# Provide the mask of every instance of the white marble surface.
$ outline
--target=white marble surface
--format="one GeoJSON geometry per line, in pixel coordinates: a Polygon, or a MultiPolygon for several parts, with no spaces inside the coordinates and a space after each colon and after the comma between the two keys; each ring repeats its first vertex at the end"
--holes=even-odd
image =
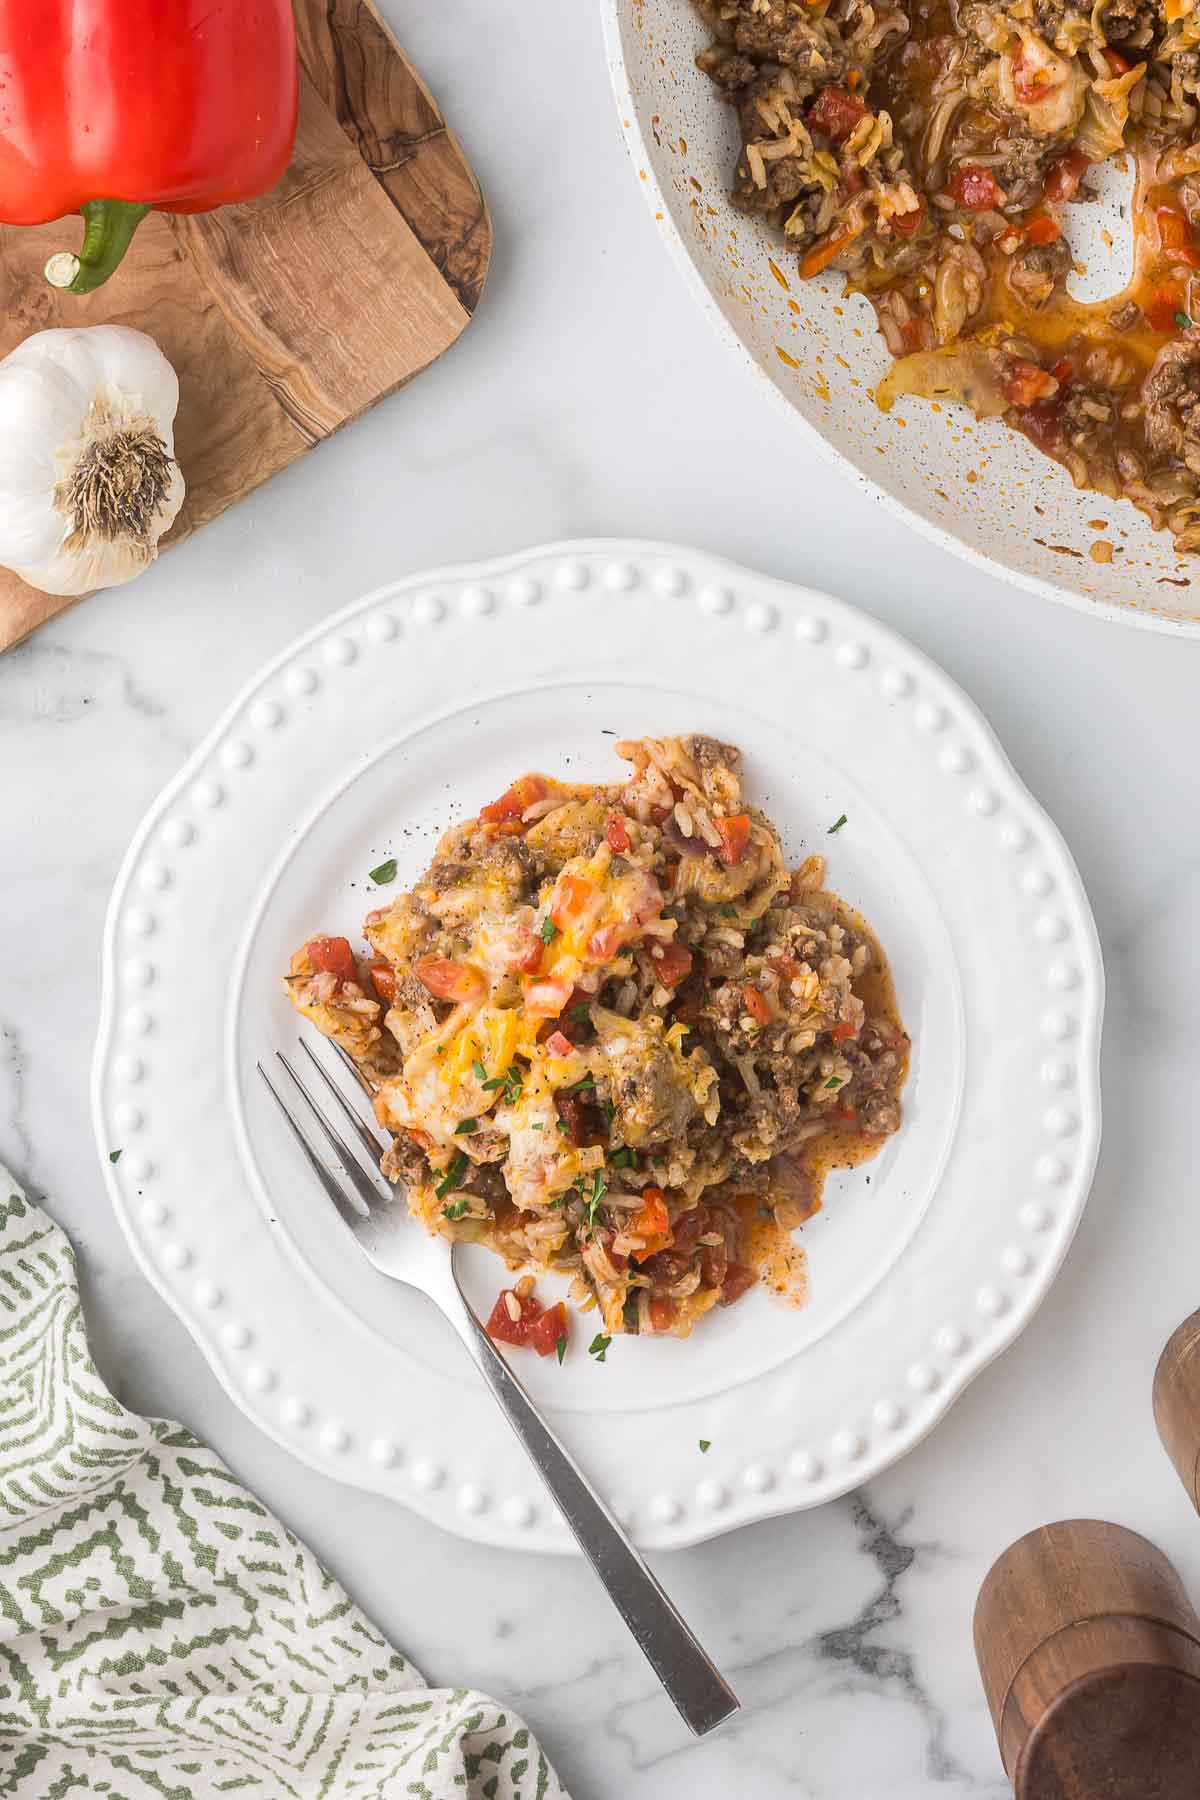
{"type": "Polygon", "coordinates": [[[388,11],[473,155],[493,207],[498,247],[486,301],[462,345],[412,387],[270,485],[130,588],[86,603],[0,663],[0,1152],[69,1229],[81,1254],[93,1342],[107,1377],[129,1405],[187,1420],[323,1555],[361,1602],[434,1680],[476,1683],[513,1700],[537,1729],[578,1799],[686,1800],[740,1790],[759,1800],[998,1800],[1006,1793],[971,1651],[971,1609],[985,1569],[1010,1540],[1036,1523],[1079,1513],[1121,1520],[1158,1540],[1200,1596],[1200,1532],[1152,1429],[1149,1382],[1161,1343],[1195,1302],[1194,1082],[1200,876],[1196,831],[1200,646],[1103,624],[988,581],[914,536],[819,461],[718,348],[657,241],[614,122],[597,23],[586,4],[388,1],[388,11]],[[87,1089],[104,902],[138,817],[244,678],[292,636],[359,592],[403,572],[572,534],[609,533],[689,541],[836,592],[883,618],[939,660],[985,708],[1026,780],[1066,833],[1089,887],[1107,957],[1106,1138],[1090,1208],[1061,1279],[1020,1343],[980,1377],[930,1440],[860,1497],[660,1560],[662,1574],[745,1701],[743,1717],[708,1744],[692,1746],[583,1567],[481,1550],[295,1465],[240,1417],[185,1334],[139,1276],[107,1207],[88,1122],[87,1089]]]}

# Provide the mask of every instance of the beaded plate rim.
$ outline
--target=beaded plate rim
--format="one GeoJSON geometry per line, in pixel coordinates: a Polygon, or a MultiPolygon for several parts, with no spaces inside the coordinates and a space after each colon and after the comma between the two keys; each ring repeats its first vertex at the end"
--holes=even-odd
{"type": "Polygon", "coordinates": [[[996,1266],[972,1280],[964,1310],[931,1324],[923,1353],[910,1360],[902,1376],[817,1443],[789,1447],[778,1458],[756,1453],[684,1483],[654,1471],[633,1498],[610,1494],[640,1542],[652,1548],[683,1547],[764,1517],[823,1503],[878,1473],[923,1440],[971,1379],[1015,1339],[1053,1283],[1086,1203],[1100,1141],[1099,1050],[1104,981],[1096,930],[1078,872],[1060,835],[1011,767],[993,731],[972,701],[929,659],[893,632],[833,596],[750,572],[707,553],[654,543],[599,540],[554,544],[481,563],[413,575],[354,601],[287,647],[248,682],[149,810],[133,839],[114,886],[104,935],[102,1007],[93,1068],[93,1119],[110,1197],[142,1271],[191,1332],[231,1399],[277,1442],[326,1475],[396,1497],[446,1528],[504,1547],[567,1552],[573,1547],[554,1509],[523,1490],[497,1494],[451,1478],[445,1447],[394,1441],[352,1414],[330,1413],[288,1379],[237,1283],[248,1277],[213,1268],[172,1218],[171,1189],[141,1145],[156,989],[155,908],[171,905],[172,861],[194,852],[205,815],[224,805],[241,775],[255,767],[257,739],[284,726],[290,705],[357,664],[359,645],[378,646],[455,621],[477,629],[488,618],[577,597],[590,587],[615,599],[640,591],[766,642],[788,630],[798,647],[826,647],[840,676],[872,679],[883,702],[908,705],[937,777],[962,784],[962,807],[975,823],[994,824],[998,848],[1017,862],[1040,848],[1021,875],[1021,892],[1039,909],[1030,929],[1037,953],[1046,956],[1047,1003],[1037,1023],[1044,1049],[1038,1077],[1048,1096],[1027,1189],[1013,1203],[1012,1229],[996,1266]],[[106,1154],[115,1142],[124,1146],[116,1164],[106,1154]]]}

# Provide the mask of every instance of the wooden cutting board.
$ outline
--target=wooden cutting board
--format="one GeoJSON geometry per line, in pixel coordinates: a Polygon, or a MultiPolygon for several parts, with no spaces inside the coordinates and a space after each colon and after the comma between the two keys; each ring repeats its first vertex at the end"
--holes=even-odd
{"type": "MultiPolygon", "coordinates": [[[[35,228],[0,227],[0,357],[35,330],[117,321],[153,335],[180,376],[175,448],[188,489],[185,506],[163,545],[175,544],[428,366],[457,339],[471,319],[486,277],[491,249],[491,225],[477,181],[437,105],[368,0],[295,0],[302,69],[300,124],[292,164],[280,185],[259,200],[188,218],[146,217],[122,267],[108,285],[86,298],[55,293],[41,272],[54,249],[77,248],[82,227],[78,217],[35,228]]],[[[38,593],[0,569],[0,650],[9,647],[74,601],[38,593]]]]}

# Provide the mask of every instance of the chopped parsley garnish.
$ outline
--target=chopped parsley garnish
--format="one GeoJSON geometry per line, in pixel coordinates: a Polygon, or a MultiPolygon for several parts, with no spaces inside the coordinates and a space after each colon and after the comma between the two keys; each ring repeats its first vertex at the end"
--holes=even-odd
{"type": "Polygon", "coordinates": [[[543,1130],[544,1126],[542,1121],[533,1121],[530,1125],[530,1129],[539,1132],[543,1130]]]}
{"type": "Polygon", "coordinates": [[[387,885],[395,880],[397,872],[397,861],[395,856],[387,859],[369,872],[369,879],[377,885],[387,885]]]}
{"type": "Polygon", "coordinates": [[[473,1072],[481,1082],[487,1082],[487,1070],[481,1060],[476,1059],[472,1065],[473,1072]]]}
{"type": "Polygon", "coordinates": [[[626,1146],[622,1146],[616,1150],[611,1152],[607,1160],[612,1168],[629,1168],[634,1166],[636,1162],[636,1154],[632,1149],[626,1146]]]}
{"type": "Polygon", "coordinates": [[[1177,311],[1174,316],[1174,320],[1177,326],[1183,330],[1191,329],[1193,323],[1190,317],[1182,311],[1177,311]]]}
{"type": "Polygon", "coordinates": [[[711,1446],[711,1440],[701,1439],[699,1441],[699,1448],[701,1453],[707,1453],[711,1446]]]}
{"type": "Polygon", "coordinates": [[[599,1102],[600,1109],[607,1123],[611,1124],[615,1116],[615,1109],[612,1103],[608,1101],[599,1102]]]}
{"type": "Polygon", "coordinates": [[[774,1220],[774,1210],[772,1206],[760,1203],[757,1209],[759,1217],[765,1220],[774,1220]]]}
{"type": "Polygon", "coordinates": [[[580,1196],[584,1203],[586,1223],[590,1230],[594,1228],[597,1211],[608,1190],[602,1173],[598,1170],[593,1172],[590,1191],[580,1188],[580,1196]]]}
{"type": "Polygon", "coordinates": [[[555,1348],[558,1362],[561,1365],[564,1359],[567,1347],[567,1339],[565,1333],[557,1339],[555,1348]]]}
{"type": "Polygon", "coordinates": [[[478,1120],[474,1118],[467,1118],[462,1121],[456,1126],[454,1135],[461,1135],[474,1133],[478,1128],[478,1120]]]}
{"type": "Polygon", "coordinates": [[[725,918],[737,918],[737,908],[731,904],[722,904],[719,909],[720,915],[725,918]]]}
{"type": "Polygon", "coordinates": [[[457,1200],[446,1204],[443,1208],[443,1214],[447,1219],[454,1220],[460,1219],[468,1206],[468,1198],[464,1196],[457,1200]]]}
{"type": "Polygon", "coordinates": [[[109,1159],[110,1163],[115,1165],[119,1160],[123,1152],[121,1148],[109,1152],[109,1159]]]}
{"type": "Polygon", "coordinates": [[[540,926],[539,935],[543,943],[549,945],[558,934],[558,928],[548,916],[540,926]]]}
{"type": "Polygon", "coordinates": [[[832,826],[828,828],[827,835],[832,835],[838,832],[841,828],[847,824],[847,816],[843,813],[838,818],[832,826]]]}
{"type": "Polygon", "coordinates": [[[547,1202],[547,1210],[560,1209],[563,1205],[563,1197],[561,1196],[547,1202]]]}
{"type": "Polygon", "coordinates": [[[592,1090],[596,1087],[594,1076],[590,1073],[565,1091],[572,1094],[592,1090]]]}
{"type": "Polygon", "coordinates": [[[565,1134],[568,1132],[569,1128],[565,1120],[560,1118],[557,1122],[556,1129],[561,1133],[565,1134]]]}
{"type": "Polygon", "coordinates": [[[502,1090],[501,1097],[506,1104],[513,1105],[521,1095],[523,1084],[523,1072],[515,1062],[500,1076],[483,1080],[482,1084],[486,1092],[502,1090]]]}
{"type": "Polygon", "coordinates": [[[585,1025],[590,1023],[590,1014],[591,1010],[590,1003],[576,1006],[570,1009],[569,1016],[577,1022],[585,1025]]]}
{"type": "Polygon", "coordinates": [[[434,1185],[435,1196],[439,1200],[444,1199],[446,1195],[459,1187],[469,1165],[467,1155],[462,1151],[456,1151],[449,1165],[434,1185]]]}
{"type": "Polygon", "coordinates": [[[832,1076],[824,1085],[827,1090],[835,1090],[844,1085],[844,1079],[837,1076],[832,1076]]]}
{"type": "Polygon", "coordinates": [[[596,1334],[588,1348],[589,1355],[593,1356],[597,1362],[601,1363],[605,1362],[607,1353],[612,1341],[611,1336],[600,1334],[596,1334]]]}

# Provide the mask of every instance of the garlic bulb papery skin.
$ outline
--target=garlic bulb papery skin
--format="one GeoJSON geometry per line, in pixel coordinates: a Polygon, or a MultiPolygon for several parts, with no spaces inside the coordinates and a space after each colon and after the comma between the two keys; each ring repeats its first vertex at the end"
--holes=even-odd
{"type": "Polygon", "coordinates": [[[131,580],[155,559],[159,540],[179,514],[186,488],[174,454],[174,423],[180,390],[174,370],[150,336],[129,327],[104,324],[86,328],[46,330],[29,337],[0,363],[0,563],[34,588],[51,595],[78,595],[131,580]]]}

